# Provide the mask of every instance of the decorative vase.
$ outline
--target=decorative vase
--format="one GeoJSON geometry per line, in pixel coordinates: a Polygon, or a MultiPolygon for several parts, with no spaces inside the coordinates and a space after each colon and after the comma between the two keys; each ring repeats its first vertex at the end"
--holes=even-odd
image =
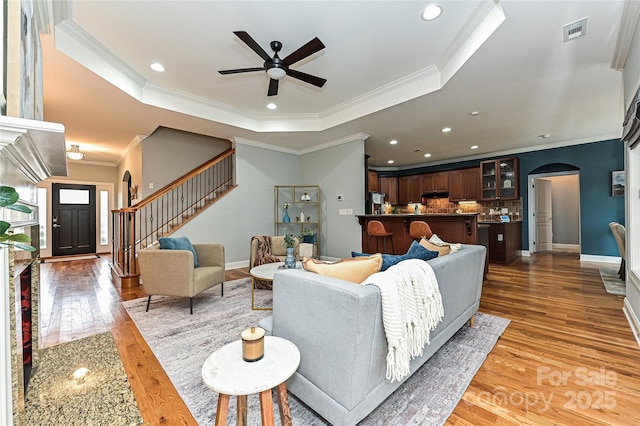
{"type": "Polygon", "coordinates": [[[283,222],[288,223],[291,221],[288,213],[288,209],[286,208],[285,207],[284,212],[283,222]]]}
{"type": "Polygon", "coordinates": [[[285,268],[290,269],[294,269],[296,266],[296,260],[294,256],[294,252],[295,248],[291,247],[292,248],[286,248],[286,252],[287,254],[284,263],[285,268]]]}

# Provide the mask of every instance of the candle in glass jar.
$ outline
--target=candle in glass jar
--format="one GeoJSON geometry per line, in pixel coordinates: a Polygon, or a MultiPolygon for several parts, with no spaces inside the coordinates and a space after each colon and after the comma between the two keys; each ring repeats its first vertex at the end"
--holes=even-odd
{"type": "Polygon", "coordinates": [[[254,362],[263,358],[264,354],[264,337],[265,333],[264,329],[257,327],[251,327],[250,329],[246,329],[241,333],[243,354],[243,360],[249,362],[254,362]]]}

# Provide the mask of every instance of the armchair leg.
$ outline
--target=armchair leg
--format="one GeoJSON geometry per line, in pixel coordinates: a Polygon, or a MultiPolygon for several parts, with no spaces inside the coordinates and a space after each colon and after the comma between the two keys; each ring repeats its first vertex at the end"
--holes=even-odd
{"type": "Polygon", "coordinates": [[[193,312],[193,298],[190,298],[190,313],[192,316],[193,312]]]}
{"type": "Polygon", "coordinates": [[[146,308],[146,312],[148,312],[150,306],[151,296],[148,296],[147,304],[146,308]]]}
{"type": "Polygon", "coordinates": [[[221,283],[221,297],[225,296],[224,295],[224,283],[221,283]]]}

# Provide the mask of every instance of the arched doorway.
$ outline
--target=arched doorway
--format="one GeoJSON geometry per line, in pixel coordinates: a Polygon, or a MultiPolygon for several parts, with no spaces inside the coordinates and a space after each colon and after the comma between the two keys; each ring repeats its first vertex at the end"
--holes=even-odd
{"type": "Polygon", "coordinates": [[[124,174],[122,182],[122,187],[123,201],[122,205],[126,207],[130,207],[132,199],[131,188],[131,173],[127,170],[124,174]]]}

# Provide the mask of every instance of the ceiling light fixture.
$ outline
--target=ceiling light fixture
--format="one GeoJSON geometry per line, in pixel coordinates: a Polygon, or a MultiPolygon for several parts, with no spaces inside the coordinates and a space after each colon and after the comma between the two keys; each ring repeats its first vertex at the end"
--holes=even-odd
{"type": "Polygon", "coordinates": [[[161,64],[156,62],[150,64],[150,68],[153,70],[157,72],[163,72],[165,71],[165,67],[161,64]]]}
{"type": "Polygon", "coordinates": [[[398,143],[398,141],[396,140],[391,140],[389,143],[392,145],[394,145],[398,143]]]}
{"type": "Polygon", "coordinates": [[[393,164],[394,162],[394,160],[388,160],[388,162],[387,160],[388,164],[393,164]]]}
{"type": "Polygon", "coordinates": [[[66,154],[69,159],[76,160],[80,160],[84,159],[84,154],[79,151],[79,145],[71,145],[70,149],[66,154]]]}
{"type": "Polygon", "coordinates": [[[479,147],[478,145],[477,145],[473,145],[469,148],[473,150],[480,148],[479,147]]]}
{"type": "Polygon", "coordinates": [[[441,5],[437,4],[432,4],[428,6],[427,6],[424,11],[421,18],[427,21],[431,21],[436,19],[441,15],[443,11],[443,7],[441,5]]]}
{"type": "Polygon", "coordinates": [[[475,116],[479,115],[479,111],[474,111],[470,113],[471,116],[475,116]]]}
{"type": "Polygon", "coordinates": [[[424,157],[431,157],[431,154],[430,153],[426,153],[425,152],[424,157]]]}
{"type": "Polygon", "coordinates": [[[452,131],[453,130],[449,127],[444,127],[441,131],[444,133],[448,133],[452,131]]]}
{"type": "Polygon", "coordinates": [[[537,136],[542,139],[547,139],[551,137],[551,134],[547,133],[548,134],[543,134],[537,136]]]}
{"type": "Polygon", "coordinates": [[[273,67],[268,69],[266,72],[269,77],[276,80],[282,79],[286,74],[286,70],[285,69],[275,66],[273,67]]]}
{"type": "Polygon", "coordinates": [[[267,108],[271,110],[273,110],[277,109],[277,105],[274,103],[270,103],[266,105],[267,108]]]}

